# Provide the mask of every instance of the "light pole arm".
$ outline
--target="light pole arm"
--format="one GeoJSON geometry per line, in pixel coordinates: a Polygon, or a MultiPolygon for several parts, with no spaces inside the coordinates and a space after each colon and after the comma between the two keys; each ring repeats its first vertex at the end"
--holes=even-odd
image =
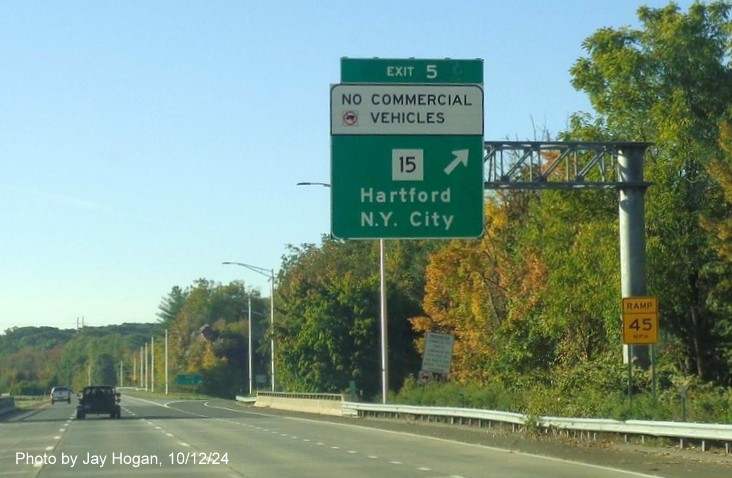
{"type": "Polygon", "coordinates": [[[241,266],[265,276],[269,277],[271,282],[270,305],[270,325],[272,329],[272,334],[270,342],[271,356],[270,360],[271,364],[271,378],[272,376],[271,385],[272,391],[275,391],[275,365],[274,361],[275,353],[274,330],[274,270],[239,262],[224,261],[222,264],[227,265],[234,265],[241,266]]]}
{"type": "Polygon", "coordinates": [[[298,186],[321,186],[330,188],[331,184],[323,182],[299,182],[295,184],[298,186]]]}
{"type": "Polygon", "coordinates": [[[244,263],[226,261],[221,264],[228,265],[236,265],[241,266],[268,277],[272,280],[274,280],[274,273],[272,269],[268,269],[244,263]]]}

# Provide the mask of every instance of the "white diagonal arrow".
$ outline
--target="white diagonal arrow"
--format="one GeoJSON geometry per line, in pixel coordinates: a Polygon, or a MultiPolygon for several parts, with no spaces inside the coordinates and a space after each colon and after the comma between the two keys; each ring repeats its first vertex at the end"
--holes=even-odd
{"type": "Polygon", "coordinates": [[[468,148],[463,150],[456,150],[451,152],[455,158],[448,165],[444,170],[446,175],[450,175],[457,166],[462,163],[466,168],[468,164],[468,156],[469,152],[468,148]]]}

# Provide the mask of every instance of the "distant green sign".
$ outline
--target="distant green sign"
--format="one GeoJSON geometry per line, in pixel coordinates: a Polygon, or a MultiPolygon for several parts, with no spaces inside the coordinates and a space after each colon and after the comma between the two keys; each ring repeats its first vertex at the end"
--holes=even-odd
{"type": "Polygon", "coordinates": [[[199,374],[181,374],[176,376],[176,384],[180,386],[199,386],[203,385],[203,375],[199,374]]]}

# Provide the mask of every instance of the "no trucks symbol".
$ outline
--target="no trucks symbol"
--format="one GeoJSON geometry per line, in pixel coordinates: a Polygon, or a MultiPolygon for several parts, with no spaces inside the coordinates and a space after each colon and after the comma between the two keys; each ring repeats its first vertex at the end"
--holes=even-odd
{"type": "Polygon", "coordinates": [[[347,126],[357,126],[358,124],[358,113],[357,111],[349,110],[350,111],[345,111],[343,114],[343,124],[347,126]]]}

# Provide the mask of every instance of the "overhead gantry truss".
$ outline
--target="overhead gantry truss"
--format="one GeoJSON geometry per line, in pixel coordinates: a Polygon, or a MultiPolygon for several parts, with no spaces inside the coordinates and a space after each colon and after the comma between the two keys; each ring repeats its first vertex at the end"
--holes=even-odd
{"type": "Polygon", "coordinates": [[[485,152],[484,163],[484,189],[604,189],[645,188],[651,185],[634,174],[626,175],[617,158],[639,151],[644,151],[650,144],[633,142],[545,142],[523,141],[485,141],[484,146],[485,152]]]}

